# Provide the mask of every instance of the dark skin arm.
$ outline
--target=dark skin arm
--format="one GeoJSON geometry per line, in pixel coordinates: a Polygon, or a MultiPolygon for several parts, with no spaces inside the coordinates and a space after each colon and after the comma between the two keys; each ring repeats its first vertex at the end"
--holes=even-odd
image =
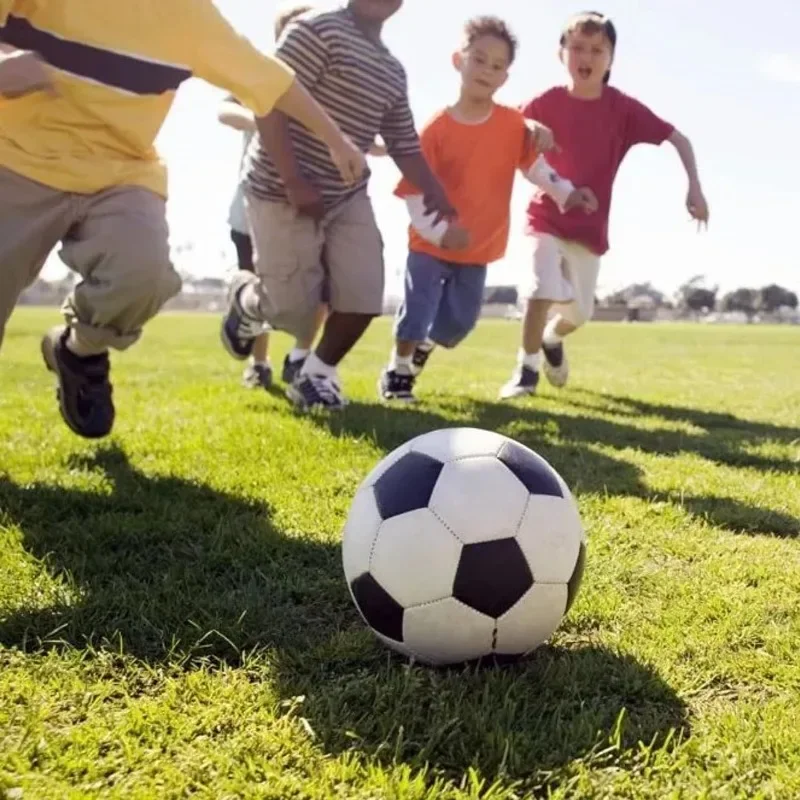
{"type": "Polygon", "coordinates": [[[276,168],[284,184],[289,202],[299,213],[319,221],[324,215],[323,199],[319,192],[303,175],[295,155],[290,135],[288,118],[280,112],[274,111],[266,116],[255,119],[262,144],[276,168]]]}
{"type": "Polygon", "coordinates": [[[392,156],[393,160],[404,177],[423,194],[426,211],[435,213],[437,222],[441,219],[452,219],[457,217],[457,211],[451,204],[441,184],[432,171],[427,161],[421,152],[410,155],[402,156],[392,156]]]}

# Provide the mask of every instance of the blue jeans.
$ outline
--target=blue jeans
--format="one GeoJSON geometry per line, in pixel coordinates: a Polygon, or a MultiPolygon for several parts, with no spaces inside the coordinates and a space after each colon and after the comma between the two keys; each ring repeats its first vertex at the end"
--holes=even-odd
{"type": "Polygon", "coordinates": [[[463,340],[475,326],[479,318],[482,306],[487,272],[486,266],[459,264],[443,261],[431,255],[412,251],[408,257],[405,276],[404,299],[397,312],[395,336],[398,341],[421,342],[428,338],[446,348],[453,348],[463,340]]]}

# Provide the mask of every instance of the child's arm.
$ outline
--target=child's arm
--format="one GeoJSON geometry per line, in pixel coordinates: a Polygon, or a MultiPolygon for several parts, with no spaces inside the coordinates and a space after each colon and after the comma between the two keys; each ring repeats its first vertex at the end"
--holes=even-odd
{"type": "Polygon", "coordinates": [[[709,210],[707,202],[703,194],[693,147],[689,139],[675,128],[667,140],[676,149],[686,172],[689,182],[686,204],[687,208],[693,219],[697,220],[701,224],[708,224],[709,210]]]}
{"type": "Polygon", "coordinates": [[[241,132],[252,133],[256,131],[255,114],[231,98],[228,98],[220,104],[218,112],[218,121],[223,124],[241,132]]]}
{"type": "Polygon", "coordinates": [[[577,207],[582,207],[586,213],[594,213],[598,208],[598,202],[595,195],[589,187],[576,188],[568,179],[561,177],[553,167],[540,154],[527,170],[523,170],[523,174],[527,179],[555,201],[563,213],[577,207]]]}
{"type": "Polygon", "coordinates": [[[20,50],[11,45],[0,42],[0,95],[9,98],[15,98],[38,91],[46,91],[52,94],[54,91],[51,77],[44,62],[35,52],[20,50]]]}
{"type": "Polygon", "coordinates": [[[451,222],[437,217],[436,213],[426,210],[424,196],[417,194],[404,197],[408,209],[411,225],[422,238],[438,247],[457,250],[467,248],[470,240],[468,232],[455,222],[451,222]]]}

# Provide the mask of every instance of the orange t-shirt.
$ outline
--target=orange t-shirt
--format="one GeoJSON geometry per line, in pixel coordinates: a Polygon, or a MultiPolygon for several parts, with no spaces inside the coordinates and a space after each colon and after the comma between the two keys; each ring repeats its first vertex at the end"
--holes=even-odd
{"type": "MultiPolygon", "coordinates": [[[[426,253],[447,262],[484,265],[503,258],[507,246],[510,226],[510,206],[514,179],[517,169],[528,170],[538,155],[529,143],[526,124],[521,111],[496,104],[489,117],[481,123],[467,123],[456,120],[447,110],[440,111],[421,131],[422,150],[433,172],[441,182],[451,202],[458,212],[458,223],[470,233],[470,246],[464,250],[443,249],[424,239],[413,227],[409,225],[409,246],[412,251],[426,253]]],[[[407,180],[402,178],[394,193],[402,198],[422,193],[407,180]]]]}

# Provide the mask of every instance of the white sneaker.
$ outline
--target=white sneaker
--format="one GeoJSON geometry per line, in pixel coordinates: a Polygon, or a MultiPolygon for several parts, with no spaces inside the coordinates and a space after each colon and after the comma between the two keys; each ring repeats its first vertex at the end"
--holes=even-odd
{"type": "Polygon", "coordinates": [[[549,346],[544,343],[542,350],[544,357],[543,369],[546,377],[551,385],[558,388],[565,386],[568,380],[569,374],[569,367],[563,342],[558,344],[549,346]]]}
{"type": "Polygon", "coordinates": [[[539,372],[525,365],[522,365],[517,367],[512,377],[501,389],[498,397],[503,400],[512,399],[524,396],[535,394],[539,380],[539,372]]]}
{"type": "Polygon", "coordinates": [[[343,393],[337,378],[322,375],[301,373],[286,389],[286,394],[298,410],[307,411],[315,409],[338,410],[345,408],[348,402],[343,393]]]}

